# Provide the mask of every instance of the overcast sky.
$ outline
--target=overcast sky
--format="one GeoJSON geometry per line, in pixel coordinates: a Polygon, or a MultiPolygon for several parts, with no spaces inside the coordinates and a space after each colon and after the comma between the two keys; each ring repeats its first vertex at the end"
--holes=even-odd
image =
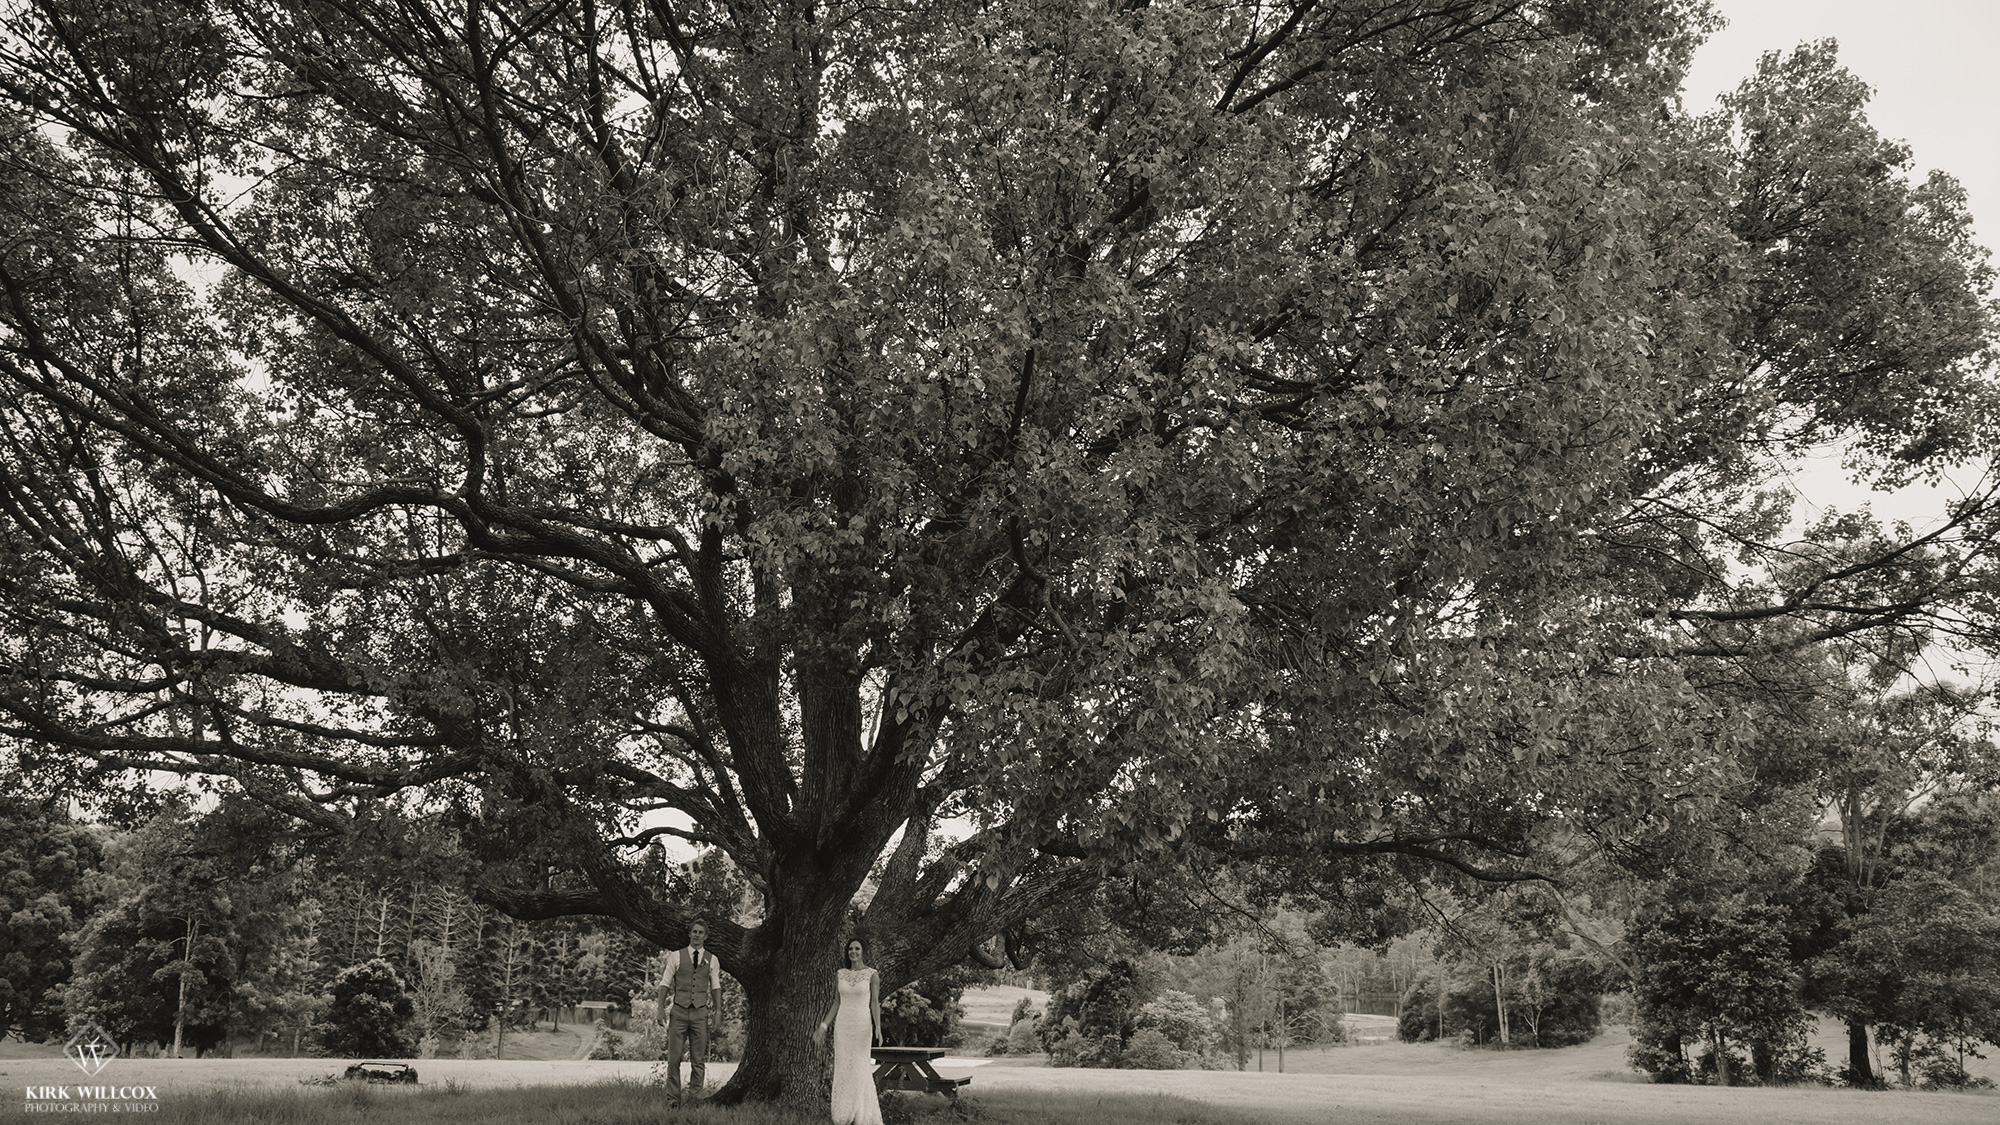
{"type": "MultiPolygon", "coordinates": [[[[1980,241],[1989,248],[2000,246],[2000,0],[1713,0],[1730,24],[1700,49],[1684,88],[1686,109],[1703,113],[1754,69],[1760,54],[1824,38],[1836,39],[1843,64],[1875,89],[1867,114],[1880,133],[1911,145],[1916,178],[1935,168],[1953,174],[1966,188],[1980,241]]],[[[1798,489],[1813,508],[1829,504],[1848,511],[1868,501],[1880,514],[1923,524],[1941,509],[1939,494],[1919,486],[1889,497],[1873,495],[1847,484],[1831,454],[1797,473],[1798,489]]],[[[1980,476],[1976,466],[1956,475],[1968,487],[1980,476]]]]}
{"type": "Polygon", "coordinates": [[[1703,46],[1685,85],[1687,109],[1696,113],[1713,107],[1716,95],[1731,89],[1752,71],[1762,52],[1790,49],[1807,40],[1837,39],[1842,62],[1876,90],[1868,115],[1881,134],[1910,143],[1919,176],[1935,167],[1951,173],[1966,186],[1983,241],[1990,247],[2000,244],[2000,83],[2000,3],[1995,0],[1713,0],[1730,25],[1703,46]]]}

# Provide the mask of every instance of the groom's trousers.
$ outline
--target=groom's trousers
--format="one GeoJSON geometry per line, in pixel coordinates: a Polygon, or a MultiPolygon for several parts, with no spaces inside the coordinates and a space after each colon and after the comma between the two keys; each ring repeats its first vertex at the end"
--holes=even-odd
{"type": "Polygon", "coordinates": [[[687,1089],[690,1095],[698,1095],[703,1088],[709,1036],[710,1012],[708,1008],[689,1008],[674,1003],[668,1027],[667,1065],[667,1091],[672,1103],[681,1104],[683,1094],[680,1078],[680,1067],[684,1048],[692,1048],[687,1089]]]}

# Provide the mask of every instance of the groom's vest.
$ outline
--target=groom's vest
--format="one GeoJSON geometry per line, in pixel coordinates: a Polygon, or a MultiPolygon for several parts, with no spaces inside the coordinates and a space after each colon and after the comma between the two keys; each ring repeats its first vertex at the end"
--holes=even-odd
{"type": "Polygon", "coordinates": [[[680,1007],[693,1008],[706,1007],[710,1001],[709,983],[711,970],[706,958],[714,955],[704,951],[704,962],[698,970],[695,966],[692,955],[685,949],[675,954],[673,971],[670,978],[673,995],[673,1004],[680,1007]]]}

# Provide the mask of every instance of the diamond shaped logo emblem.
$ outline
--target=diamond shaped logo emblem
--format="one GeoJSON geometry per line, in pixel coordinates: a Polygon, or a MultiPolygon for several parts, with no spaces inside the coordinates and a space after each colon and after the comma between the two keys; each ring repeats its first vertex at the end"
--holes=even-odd
{"type": "Polygon", "coordinates": [[[96,1076],[109,1061],[120,1053],[119,1045],[99,1025],[89,1021],[69,1039],[63,1051],[87,1076],[96,1076]]]}

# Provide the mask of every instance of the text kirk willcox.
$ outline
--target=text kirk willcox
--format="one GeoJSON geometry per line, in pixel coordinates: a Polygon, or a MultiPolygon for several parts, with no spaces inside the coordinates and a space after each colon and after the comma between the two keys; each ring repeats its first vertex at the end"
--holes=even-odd
{"type": "Polygon", "coordinates": [[[157,1087],[145,1086],[28,1086],[25,1090],[26,1100],[89,1100],[93,1101],[116,1100],[136,1100],[151,1101],[158,1100],[157,1087]]]}

